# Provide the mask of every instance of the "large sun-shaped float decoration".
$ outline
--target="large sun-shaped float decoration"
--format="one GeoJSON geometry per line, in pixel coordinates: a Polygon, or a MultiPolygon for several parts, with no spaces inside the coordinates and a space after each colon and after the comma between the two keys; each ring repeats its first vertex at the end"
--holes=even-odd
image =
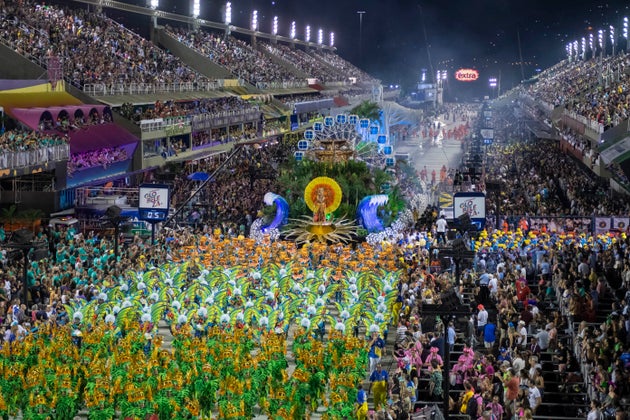
{"type": "Polygon", "coordinates": [[[291,224],[287,231],[287,238],[293,238],[297,243],[312,242],[349,242],[356,231],[356,226],[354,221],[343,218],[334,220],[332,213],[339,207],[342,197],[342,192],[340,186],[334,179],[327,177],[318,177],[309,182],[305,189],[304,198],[306,204],[313,213],[312,217],[307,215],[291,220],[291,224]]]}

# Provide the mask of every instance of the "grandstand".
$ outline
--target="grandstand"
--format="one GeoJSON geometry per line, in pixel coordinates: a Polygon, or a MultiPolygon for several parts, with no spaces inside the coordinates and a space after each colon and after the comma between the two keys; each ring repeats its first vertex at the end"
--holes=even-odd
{"type": "MultiPolygon", "coordinates": [[[[42,134],[29,137],[30,149],[34,138],[45,139],[49,135],[62,136],[68,145],[46,146],[32,152],[7,150],[0,159],[4,171],[0,182],[3,188],[2,202],[42,208],[49,213],[70,208],[75,204],[77,189],[114,183],[121,186],[134,185],[155,170],[171,162],[192,161],[225,151],[235,143],[290,134],[289,118],[303,101],[310,104],[298,120],[307,123],[312,115],[330,112],[331,107],[344,106],[368,96],[377,81],[336,55],[330,47],[275,37],[273,47],[262,38],[270,39],[269,34],[259,33],[253,38],[248,30],[205,21],[200,25],[189,25],[191,17],[163,13],[160,22],[155,18],[151,40],[128,29],[90,1],[29,2],[7,4],[0,12],[0,49],[8,59],[0,63],[0,79],[4,80],[0,94],[0,103],[20,131],[5,134],[5,139],[14,138],[24,130],[42,134]]],[[[109,1],[108,6],[129,13],[152,15],[151,9],[109,1]]]]}

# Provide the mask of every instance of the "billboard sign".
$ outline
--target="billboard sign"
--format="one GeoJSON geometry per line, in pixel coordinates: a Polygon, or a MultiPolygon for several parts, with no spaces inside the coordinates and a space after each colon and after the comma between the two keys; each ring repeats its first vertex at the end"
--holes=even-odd
{"type": "Polygon", "coordinates": [[[139,219],[151,222],[160,222],[166,220],[169,212],[169,205],[170,201],[169,192],[169,188],[167,185],[151,184],[144,184],[139,187],[139,204],[138,209],[139,215],[139,219]]]}
{"type": "Polygon", "coordinates": [[[469,82],[476,81],[479,77],[479,73],[478,71],[474,69],[469,69],[464,68],[457,70],[455,73],[455,79],[462,82],[469,82]]]}
{"type": "Polygon", "coordinates": [[[453,195],[453,215],[455,219],[465,214],[469,216],[472,224],[474,224],[479,230],[482,229],[485,224],[486,215],[485,198],[485,194],[480,192],[461,192],[453,195]]]}

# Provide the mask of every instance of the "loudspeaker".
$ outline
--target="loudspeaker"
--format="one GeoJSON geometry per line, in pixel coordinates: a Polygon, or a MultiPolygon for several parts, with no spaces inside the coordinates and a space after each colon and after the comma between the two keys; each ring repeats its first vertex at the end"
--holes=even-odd
{"type": "Polygon", "coordinates": [[[114,205],[109,207],[108,207],[105,212],[105,216],[110,219],[114,219],[120,217],[122,211],[120,207],[114,205]]]}
{"type": "Polygon", "coordinates": [[[458,239],[453,240],[452,245],[453,251],[456,253],[462,253],[466,251],[467,251],[467,249],[465,241],[461,238],[456,238],[458,239]]]}
{"type": "Polygon", "coordinates": [[[28,244],[32,242],[34,238],[34,235],[32,231],[28,229],[24,228],[17,230],[13,233],[13,234],[11,238],[12,242],[14,242],[18,244],[28,244]]]}

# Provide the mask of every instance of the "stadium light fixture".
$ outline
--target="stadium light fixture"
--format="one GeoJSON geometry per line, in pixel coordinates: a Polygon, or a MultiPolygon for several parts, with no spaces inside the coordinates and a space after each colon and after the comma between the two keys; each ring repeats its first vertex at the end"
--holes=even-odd
{"type": "Polygon", "coordinates": [[[623,20],[623,36],[626,40],[627,42],[628,36],[628,17],[624,17],[623,20]]]}
{"type": "Polygon", "coordinates": [[[330,44],[329,42],[330,47],[334,47],[335,43],[335,34],[334,32],[330,32],[330,44]]]}
{"type": "Polygon", "coordinates": [[[497,78],[493,77],[491,78],[489,78],[489,86],[492,88],[496,88],[497,86],[497,78]]]}
{"type": "Polygon", "coordinates": [[[149,3],[150,8],[154,10],[156,10],[159,6],[159,0],[150,0],[149,3]]]}
{"type": "Polygon", "coordinates": [[[320,28],[318,31],[318,44],[321,45],[323,44],[324,35],[323,34],[323,29],[320,28]]]}
{"type": "Polygon", "coordinates": [[[272,32],[274,36],[278,35],[278,16],[274,16],[273,21],[273,23],[272,32]]]}
{"type": "Polygon", "coordinates": [[[311,36],[311,29],[310,25],[307,25],[305,31],[305,40],[307,43],[310,42],[311,36]]]}
{"type": "Polygon", "coordinates": [[[577,40],[576,39],[573,43],[573,47],[575,55],[576,60],[578,59],[579,55],[579,44],[577,40]]]}
{"type": "Polygon", "coordinates": [[[252,13],[251,21],[251,25],[250,29],[255,32],[256,31],[258,30],[258,12],[257,10],[253,10],[252,13]]]}
{"type": "Polygon", "coordinates": [[[442,80],[447,80],[447,70],[443,70],[442,73],[441,78],[442,76],[442,80]]]}
{"type": "Polygon", "coordinates": [[[224,21],[226,25],[230,25],[232,21],[232,7],[231,2],[227,2],[225,8],[225,17],[224,21]]]}
{"type": "Polygon", "coordinates": [[[594,37],[593,33],[590,33],[589,36],[589,46],[592,56],[591,58],[594,58],[595,54],[594,41],[594,37]]]}
{"type": "Polygon", "coordinates": [[[611,41],[612,49],[612,54],[614,57],[615,53],[615,29],[611,24],[609,27],[609,36],[611,41]]]}
{"type": "Polygon", "coordinates": [[[192,5],[192,17],[196,19],[199,17],[200,13],[200,0],[193,0],[192,5]]]}
{"type": "Polygon", "coordinates": [[[601,51],[604,47],[604,31],[600,29],[598,32],[598,43],[601,51]]]}
{"type": "Polygon", "coordinates": [[[570,60],[572,55],[572,45],[573,44],[569,43],[565,45],[565,51],[566,49],[568,59],[570,60]]]}
{"type": "Polygon", "coordinates": [[[296,38],[296,22],[294,21],[293,20],[291,24],[290,37],[292,40],[296,38]]]}

